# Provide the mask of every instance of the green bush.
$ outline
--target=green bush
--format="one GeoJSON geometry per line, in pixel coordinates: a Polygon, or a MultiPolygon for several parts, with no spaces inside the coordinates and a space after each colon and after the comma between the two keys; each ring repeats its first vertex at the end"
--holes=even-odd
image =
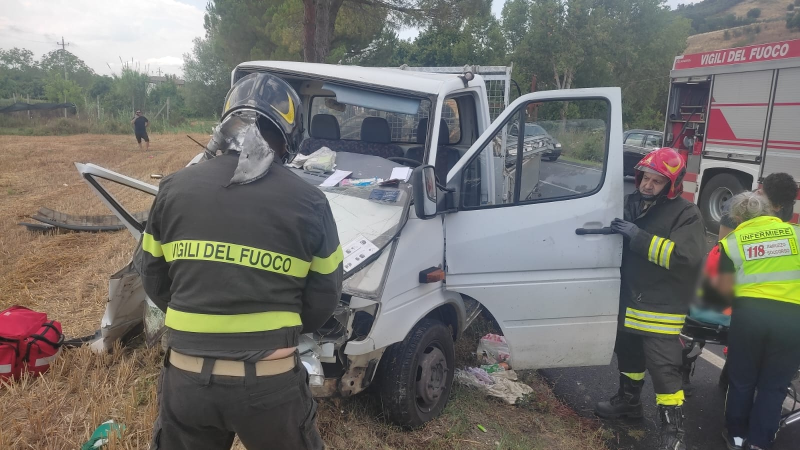
{"type": "Polygon", "coordinates": [[[565,154],[572,158],[584,161],[595,162],[603,162],[605,154],[605,132],[567,132],[557,137],[564,147],[565,154]]]}
{"type": "Polygon", "coordinates": [[[791,14],[787,16],[786,23],[786,27],[790,29],[800,29],[800,12],[796,12],[793,14],[791,14]]]}
{"type": "Polygon", "coordinates": [[[800,6],[800,0],[795,0],[794,3],[795,6],[800,6]]]}
{"type": "Polygon", "coordinates": [[[731,36],[731,35],[730,31],[726,29],[724,32],[723,36],[724,40],[730,40],[731,36]]]}
{"type": "MultiPolygon", "coordinates": [[[[761,13],[761,12],[760,8],[751,8],[747,13],[747,17],[752,19],[756,19],[760,17],[761,13]]],[[[800,0],[796,0],[796,1],[800,1],[800,0]]]]}
{"type": "Polygon", "coordinates": [[[792,11],[794,10],[794,6],[796,5],[792,4],[789,4],[787,7],[787,11],[792,11]]]}

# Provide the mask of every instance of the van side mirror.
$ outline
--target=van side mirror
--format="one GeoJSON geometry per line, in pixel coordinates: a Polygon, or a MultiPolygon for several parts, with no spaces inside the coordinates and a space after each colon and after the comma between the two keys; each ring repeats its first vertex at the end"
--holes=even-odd
{"type": "Polygon", "coordinates": [[[419,166],[413,170],[411,177],[412,191],[414,200],[415,212],[418,218],[423,219],[429,219],[435,217],[437,212],[437,191],[434,167],[430,165],[419,166]]]}

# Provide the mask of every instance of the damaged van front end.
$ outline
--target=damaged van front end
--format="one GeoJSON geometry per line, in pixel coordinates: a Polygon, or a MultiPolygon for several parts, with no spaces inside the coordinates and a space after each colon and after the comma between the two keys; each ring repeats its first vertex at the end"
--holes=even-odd
{"type": "MultiPolygon", "coordinates": [[[[298,348],[301,359],[309,374],[309,382],[316,397],[345,396],[356,394],[369,386],[384,349],[356,356],[347,355],[344,350],[349,342],[362,340],[369,335],[380,308],[380,301],[395,250],[396,239],[407,220],[411,195],[408,184],[400,182],[392,186],[354,186],[322,188],[330,204],[337,226],[345,257],[343,264],[345,273],[341,298],[331,318],[315,333],[302,335],[298,348]],[[376,190],[391,200],[375,200],[376,190]]],[[[148,346],[165,345],[167,329],[164,325],[164,314],[145,294],[141,281],[131,263],[110,277],[108,303],[99,329],[90,345],[97,351],[109,351],[116,340],[127,341],[142,334],[148,346]]],[[[108,180],[155,196],[159,188],[91,164],[76,164],[77,169],[99,197],[120,219],[138,242],[145,224],[136,220],[97,180],[108,180]]]]}

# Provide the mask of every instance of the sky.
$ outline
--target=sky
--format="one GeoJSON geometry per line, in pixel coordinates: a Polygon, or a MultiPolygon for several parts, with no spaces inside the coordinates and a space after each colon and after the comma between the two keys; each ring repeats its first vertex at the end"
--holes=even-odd
{"type": "MultiPolygon", "coordinates": [[[[98,73],[107,75],[120,72],[121,60],[138,64],[140,69],[156,76],[157,72],[181,75],[182,55],[191,51],[193,38],[204,36],[203,15],[207,0],[0,0],[0,48],[22,47],[31,50],[37,60],[49,51],[57,49],[62,37],[70,45],[66,48],[98,73]]],[[[399,35],[406,39],[416,37],[418,29],[403,29],[399,35]]],[[[493,11],[499,18],[505,0],[494,0],[493,11]]],[[[699,0],[666,0],[673,9],[679,3],[692,3],[699,0]]]]}

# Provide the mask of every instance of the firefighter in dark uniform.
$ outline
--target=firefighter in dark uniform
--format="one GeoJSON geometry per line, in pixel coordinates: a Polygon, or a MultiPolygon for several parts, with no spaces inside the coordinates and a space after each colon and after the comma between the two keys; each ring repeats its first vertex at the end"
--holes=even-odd
{"type": "Polygon", "coordinates": [[[680,156],[671,148],[661,148],[648,154],[636,166],[636,190],[625,198],[624,220],[614,219],[611,228],[625,236],[621,272],[621,289],[619,327],[615,346],[620,374],[619,392],[609,400],[596,404],[595,413],[602,418],[643,417],[643,409],[640,399],[646,369],[652,378],[661,422],[660,444],[657,448],[675,450],[685,449],[682,407],[684,400],[681,375],[682,351],[679,339],[689,301],[693,297],[705,251],[705,231],[699,210],[693,203],[681,197],[685,165],[680,156]]]}
{"type": "Polygon", "coordinates": [[[307,374],[296,352],[300,334],[315,331],[330,317],[340,298],[342,279],[342,253],[331,209],[324,194],[292,173],[283,164],[295,155],[302,139],[302,106],[297,94],[284,79],[258,72],[240,79],[228,93],[221,122],[207,147],[206,160],[162,179],[134,262],[149,298],[166,313],[165,324],[169,330],[167,354],[159,383],[159,409],[151,449],[230,449],[236,434],[248,449],[320,449],[324,447],[316,426],[316,404],[308,387],[307,374]]]}

